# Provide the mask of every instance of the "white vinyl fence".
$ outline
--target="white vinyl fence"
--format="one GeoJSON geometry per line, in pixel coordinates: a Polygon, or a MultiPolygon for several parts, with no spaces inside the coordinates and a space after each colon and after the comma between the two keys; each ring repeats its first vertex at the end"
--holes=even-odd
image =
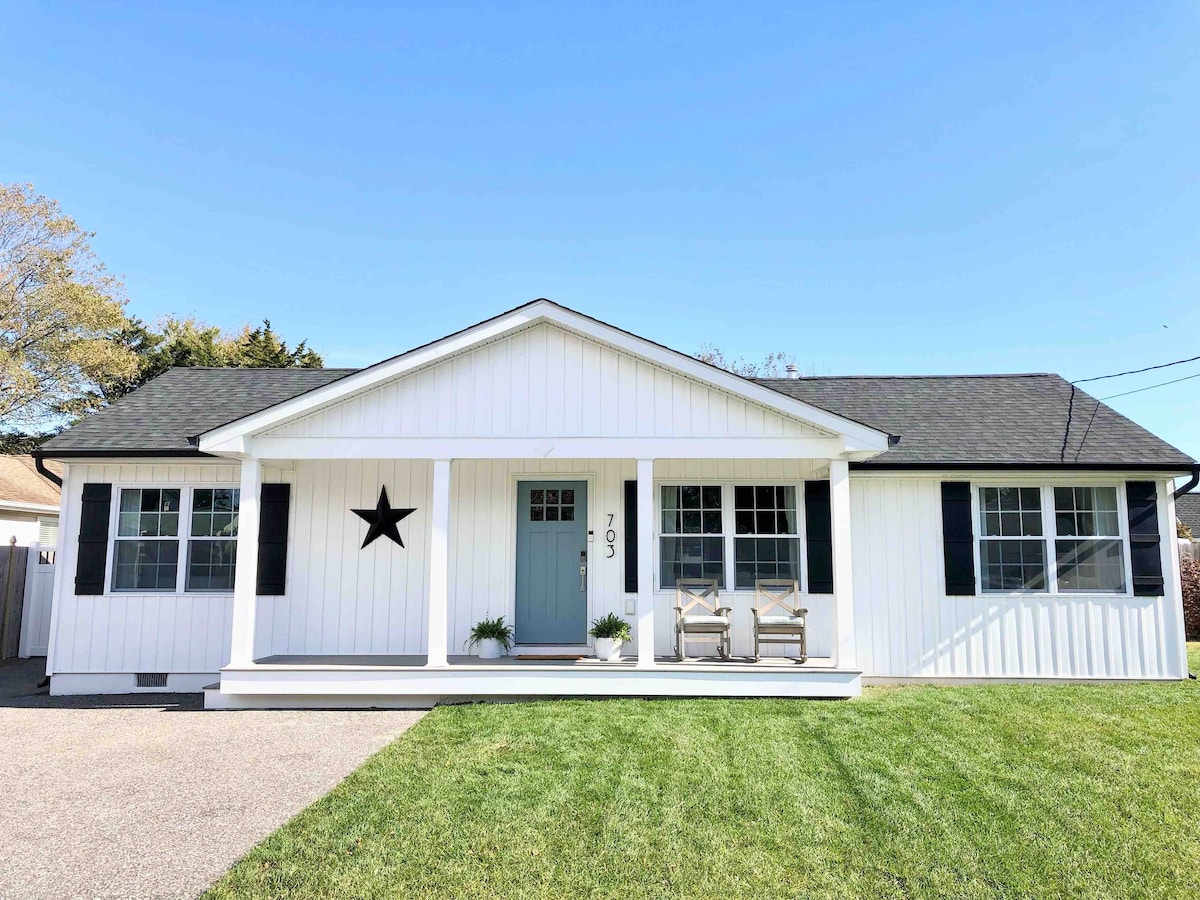
{"type": "Polygon", "coordinates": [[[21,623],[20,649],[19,656],[24,657],[46,656],[48,652],[54,573],[55,547],[46,547],[34,541],[27,551],[23,613],[21,623]]]}

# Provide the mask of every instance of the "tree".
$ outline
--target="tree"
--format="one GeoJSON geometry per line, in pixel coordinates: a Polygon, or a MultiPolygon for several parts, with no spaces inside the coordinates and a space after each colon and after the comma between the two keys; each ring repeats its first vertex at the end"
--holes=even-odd
{"type": "Polygon", "coordinates": [[[32,184],[0,185],[0,427],[8,431],[32,427],[43,429],[60,421],[65,411],[86,405],[81,397],[95,403],[101,383],[132,376],[138,370],[137,354],[119,338],[126,325],[124,288],[119,278],[109,275],[90,247],[92,233],[83,231],[72,218],[63,214],[57,202],[35,193],[32,184]]]}
{"type": "Polygon", "coordinates": [[[136,318],[130,319],[117,339],[137,356],[137,369],[132,374],[103,380],[72,411],[81,414],[96,406],[109,404],[172,367],[299,368],[323,368],[323,358],[301,341],[293,350],[274,332],[268,320],[255,330],[246,325],[235,335],[223,334],[219,327],[206,324],[195,318],[165,317],[155,331],[136,318]]]}
{"type": "Polygon", "coordinates": [[[228,365],[245,368],[323,368],[323,358],[308,347],[306,341],[302,341],[291,351],[273,330],[269,320],[263,320],[263,326],[252,331],[247,326],[239,336],[233,340],[229,348],[229,358],[228,365]]]}
{"type": "Polygon", "coordinates": [[[761,363],[754,363],[740,357],[736,360],[727,358],[723,351],[710,343],[704,343],[694,355],[697,359],[745,378],[781,378],[786,376],[786,366],[795,364],[794,357],[781,351],[769,353],[761,363]]]}

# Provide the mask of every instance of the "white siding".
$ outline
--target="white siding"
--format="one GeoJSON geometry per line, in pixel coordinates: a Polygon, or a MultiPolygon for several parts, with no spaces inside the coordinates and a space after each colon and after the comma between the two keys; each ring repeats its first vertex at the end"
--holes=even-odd
{"type": "Polygon", "coordinates": [[[550,324],[539,324],[470,350],[264,432],[264,436],[413,437],[786,437],[825,436],[828,432],[550,324]]]}
{"type": "MultiPolygon", "coordinates": [[[[425,653],[426,555],[431,478],[428,462],[299,462],[291,472],[267,471],[267,479],[293,482],[287,597],[259,599],[257,654],[340,653],[425,653]],[[383,539],[360,551],[365,525],[349,509],[375,505],[380,485],[386,486],[393,507],[418,507],[400,526],[404,550],[383,539]]],[[[610,612],[625,616],[624,565],[623,481],[636,477],[633,460],[455,460],[452,466],[449,602],[449,653],[463,653],[471,626],[482,618],[503,615],[509,623],[515,621],[515,524],[517,478],[565,476],[589,482],[589,528],[594,536],[589,552],[588,621],[610,612]],[[605,538],[609,515],[613,516],[614,556],[608,559],[605,538]]],[[[655,479],[725,479],[799,481],[812,475],[806,461],[751,461],[697,460],[658,462],[655,479]]],[[[808,598],[814,621],[813,656],[827,655],[832,643],[832,597],[808,598]]],[[[751,653],[751,592],[723,592],[735,610],[735,653],[751,653]]],[[[656,598],[656,649],[668,654],[673,642],[674,593],[661,591],[656,598]]]]}
{"type": "Polygon", "coordinates": [[[416,654],[424,652],[427,597],[429,518],[433,469],[428,461],[363,460],[298,462],[292,470],[266,469],[265,481],[286,481],[292,484],[290,514],[286,596],[258,598],[256,655],[299,653],[416,654]],[[367,525],[351,510],[376,506],[381,486],[386,487],[392,508],[413,507],[417,510],[397,526],[406,547],[402,549],[384,537],[360,549],[367,525]]]}
{"type": "MultiPolygon", "coordinates": [[[[856,634],[859,664],[866,675],[905,677],[1178,677],[1182,672],[1175,600],[1104,596],[948,597],[944,592],[939,477],[855,475],[851,482],[856,634]]],[[[425,461],[309,461],[265,470],[265,480],[292,483],[286,596],[258,598],[256,654],[416,654],[425,652],[431,464],[425,461]],[[384,539],[360,550],[366,525],[350,510],[375,505],[380,486],[387,487],[392,506],[418,509],[400,524],[404,549],[384,539]]],[[[232,597],[228,594],[116,594],[79,598],[73,593],[80,498],[84,481],[171,485],[238,482],[238,468],[224,463],[71,466],[67,478],[49,671],[61,673],[214,673],[227,661],[232,597]]],[[[636,476],[633,460],[456,460],[452,465],[449,651],[460,653],[472,624],[487,615],[514,618],[515,499],[518,476],[568,476],[589,482],[589,620],[611,611],[632,619],[632,596],[624,592],[623,482],[636,476]],[[605,536],[612,515],[615,555],[607,557],[605,536]]],[[[803,461],[663,460],[655,464],[656,482],[797,483],[815,476],[812,463],[803,461]]],[[[833,650],[833,603],[830,596],[809,596],[812,657],[823,657],[833,650]]],[[[750,653],[751,594],[728,590],[722,595],[734,609],[734,653],[750,653]]],[[[664,655],[672,648],[673,593],[657,592],[655,651],[664,655]]],[[[1169,599],[1179,595],[1170,555],[1168,484],[1158,485],[1169,599]]]]}
{"type": "Polygon", "coordinates": [[[60,546],[56,560],[56,589],[48,670],[53,673],[133,673],[138,672],[215,673],[228,659],[232,594],[114,593],[97,596],[78,596],[74,594],[80,502],[84,482],[183,486],[239,482],[237,465],[205,463],[157,464],[74,464],[69,467],[64,489],[66,517],[62,520],[60,546]]]}
{"type": "MultiPolygon", "coordinates": [[[[1104,595],[946,596],[941,526],[940,477],[871,476],[851,478],[856,638],[859,665],[867,675],[897,677],[1156,678],[1181,676],[1181,663],[1174,650],[1175,622],[1171,599],[1104,595]]],[[[1158,483],[1160,525],[1166,546],[1171,542],[1166,496],[1170,483],[1158,483]]],[[[1168,598],[1176,596],[1175,575],[1169,564],[1164,564],[1168,598]]],[[[1025,479],[1030,484],[1053,483],[1041,474],[1025,479]]],[[[1059,475],[1057,483],[1071,482],[1059,475]]]]}

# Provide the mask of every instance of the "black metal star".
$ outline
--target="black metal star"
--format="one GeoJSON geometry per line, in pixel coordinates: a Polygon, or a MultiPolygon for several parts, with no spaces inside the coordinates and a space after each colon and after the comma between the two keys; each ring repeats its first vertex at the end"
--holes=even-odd
{"type": "Polygon", "coordinates": [[[403,548],[404,545],[397,528],[397,523],[416,511],[416,508],[398,509],[390,508],[386,487],[382,487],[377,506],[373,509],[352,509],[354,513],[371,525],[360,548],[361,550],[381,536],[386,536],[403,548]]]}

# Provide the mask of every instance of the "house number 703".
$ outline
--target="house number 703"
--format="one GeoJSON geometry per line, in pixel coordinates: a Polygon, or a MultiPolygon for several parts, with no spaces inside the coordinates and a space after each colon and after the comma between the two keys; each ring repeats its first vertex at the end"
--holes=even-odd
{"type": "Polygon", "coordinates": [[[607,550],[606,558],[611,558],[615,557],[615,547],[616,533],[613,527],[614,519],[614,514],[607,514],[608,521],[607,523],[608,527],[605,533],[605,538],[607,550]]]}

